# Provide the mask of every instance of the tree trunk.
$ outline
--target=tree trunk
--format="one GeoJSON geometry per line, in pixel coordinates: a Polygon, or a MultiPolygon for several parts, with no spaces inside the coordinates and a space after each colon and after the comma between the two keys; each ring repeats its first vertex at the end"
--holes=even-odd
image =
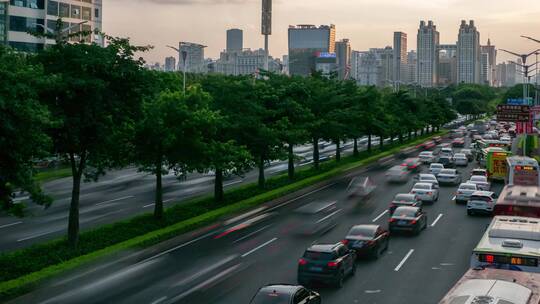
{"type": "Polygon", "coordinates": [[[379,144],[380,150],[382,150],[384,145],[384,137],[383,135],[379,135],[379,144]]]}
{"type": "Polygon", "coordinates": [[[0,200],[2,203],[2,209],[6,211],[8,211],[12,206],[11,190],[7,183],[3,180],[0,180],[0,200]]]}
{"type": "Polygon", "coordinates": [[[418,135],[418,132],[415,128],[414,135],[415,139],[418,135]]]}
{"type": "Polygon", "coordinates": [[[81,178],[83,173],[86,160],[86,154],[81,155],[80,161],[78,165],[75,159],[75,154],[70,152],[70,158],[72,173],[73,182],[72,187],[72,195],[71,199],[69,215],[68,224],[68,242],[71,247],[75,248],[78,246],[79,238],[79,213],[80,191],[81,178]]]}
{"type": "Polygon", "coordinates": [[[260,156],[258,164],[259,173],[258,178],[258,185],[261,189],[262,188],[265,186],[265,181],[264,162],[264,158],[261,156],[260,156]]]}
{"type": "Polygon", "coordinates": [[[399,140],[400,144],[403,144],[403,134],[401,133],[399,133],[399,140]]]}
{"type": "Polygon", "coordinates": [[[359,156],[358,146],[358,142],[357,138],[354,138],[353,150],[353,154],[355,157],[359,156]]]}
{"type": "Polygon", "coordinates": [[[371,152],[372,148],[372,135],[370,134],[368,134],[368,138],[367,149],[368,152],[371,152]]]}
{"type": "Polygon", "coordinates": [[[158,161],[155,166],[156,166],[155,176],[156,176],[155,198],[154,218],[158,219],[162,219],[163,217],[163,201],[162,180],[162,162],[158,161]]]}
{"type": "Polygon", "coordinates": [[[318,169],[319,167],[319,151],[318,142],[318,138],[313,138],[313,158],[314,168],[318,169]]]}
{"type": "Polygon", "coordinates": [[[290,143],[288,143],[288,176],[290,180],[294,179],[295,168],[294,165],[294,156],[293,145],[290,143]]]}
{"type": "Polygon", "coordinates": [[[219,202],[223,202],[224,197],[223,182],[223,169],[216,169],[215,172],[214,192],[214,197],[216,202],[221,203],[219,202]]]}
{"type": "Polygon", "coordinates": [[[425,130],[423,126],[420,131],[420,135],[423,136],[424,134],[424,132],[425,130]]]}
{"type": "Polygon", "coordinates": [[[339,162],[341,159],[341,152],[340,145],[340,141],[339,139],[335,141],[336,149],[336,162],[339,162]]]}
{"type": "Polygon", "coordinates": [[[409,129],[408,134],[408,141],[412,140],[411,139],[411,133],[412,133],[409,129]]]}

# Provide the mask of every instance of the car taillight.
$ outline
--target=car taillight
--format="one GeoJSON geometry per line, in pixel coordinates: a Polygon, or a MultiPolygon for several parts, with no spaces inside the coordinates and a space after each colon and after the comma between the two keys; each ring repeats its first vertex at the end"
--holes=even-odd
{"type": "Polygon", "coordinates": [[[416,191],[413,190],[412,192],[411,190],[411,194],[416,194],[416,191]]]}
{"type": "Polygon", "coordinates": [[[300,258],[298,262],[299,264],[300,265],[306,265],[307,263],[307,261],[305,259],[301,258],[301,260],[300,258]]]}
{"type": "Polygon", "coordinates": [[[416,224],[417,220],[415,219],[413,220],[411,220],[411,224],[416,224]]]}
{"type": "Polygon", "coordinates": [[[345,239],[341,241],[342,244],[347,245],[349,242],[349,240],[345,239]]]}
{"type": "Polygon", "coordinates": [[[334,268],[338,266],[339,264],[339,262],[331,261],[327,263],[327,266],[331,268],[334,268]]]}
{"type": "Polygon", "coordinates": [[[428,195],[432,195],[434,193],[432,192],[427,192],[428,195]]]}
{"type": "Polygon", "coordinates": [[[391,218],[390,217],[389,222],[394,222],[397,220],[393,218],[391,218]]]}
{"type": "Polygon", "coordinates": [[[374,240],[370,240],[365,243],[368,245],[372,245],[376,242],[374,240]]]}

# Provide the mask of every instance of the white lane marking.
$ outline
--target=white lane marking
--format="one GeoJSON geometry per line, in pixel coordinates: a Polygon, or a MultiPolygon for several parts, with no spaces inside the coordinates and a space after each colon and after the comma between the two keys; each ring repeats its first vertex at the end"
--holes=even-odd
{"type": "Polygon", "coordinates": [[[388,214],[388,210],[386,210],[384,211],[371,221],[374,222],[378,221],[382,216],[384,216],[387,212],[388,214]]]}
{"type": "Polygon", "coordinates": [[[157,299],[150,304],[157,304],[162,302],[167,299],[167,296],[164,296],[162,297],[158,299],[157,299]]]}
{"type": "Polygon", "coordinates": [[[266,209],[268,207],[262,206],[264,207],[260,207],[251,211],[238,216],[228,220],[224,222],[224,225],[228,225],[246,218],[250,216],[266,209]]]}
{"type": "Polygon", "coordinates": [[[277,240],[279,238],[274,238],[262,244],[247,252],[241,255],[242,259],[243,258],[247,256],[264,247],[277,240]]]}
{"type": "Polygon", "coordinates": [[[224,184],[224,187],[230,186],[236,184],[241,183],[244,181],[242,180],[238,180],[240,181],[235,181],[228,183],[224,184]]]}
{"type": "Polygon", "coordinates": [[[338,213],[339,213],[343,210],[341,209],[339,209],[326,216],[320,219],[315,223],[318,224],[331,217],[338,213]]]}
{"type": "Polygon", "coordinates": [[[132,198],[135,196],[131,195],[129,196],[121,197],[119,198],[105,201],[95,204],[96,205],[100,205],[109,203],[122,200],[130,198],[132,198]]]}
{"type": "Polygon", "coordinates": [[[0,230],[2,228],[5,228],[16,225],[23,223],[22,221],[18,221],[20,222],[16,222],[8,224],[7,224],[0,226],[0,230]]]}
{"type": "Polygon", "coordinates": [[[169,198],[171,199],[163,200],[163,203],[165,203],[169,202],[173,200],[173,198],[169,198]]]}
{"type": "Polygon", "coordinates": [[[347,187],[347,191],[348,191],[355,180],[357,178],[352,178],[347,187]]]}
{"type": "Polygon", "coordinates": [[[414,249],[410,249],[409,251],[402,260],[396,267],[394,270],[394,271],[398,272],[407,260],[412,254],[414,251],[414,249]]]}
{"type": "Polygon", "coordinates": [[[452,266],[455,264],[451,263],[440,263],[441,266],[452,266]]]}
{"type": "Polygon", "coordinates": [[[145,205],[141,208],[144,208],[150,207],[156,204],[154,203],[150,203],[152,204],[145,205]]]}
{"type": "Polygon", "coordinates": [[[265,226],[244,236],[234,241],[233,244],[237,243],[254,235],[271,226],[272,225],[268,225],[266,226],[265,226]]]}
{"type": "Polygon", "coordinates": [[[379,290],[365,290],[364,292],[367,294],[372,294],[379,293],[381,292],[380,288],[379,290]]]}
{"type": "Polygon", "coordinates": [[[280,208],[293,202],[317,192],[330,187],[336,184],[337,184],[337,182],[333,182],[335,183],[332,183],[323,187],[319,188],[307,193],[295,198],[280,204],[269,209],[267,210],[269,211],[280,208]]]}
{"type": "Polygon", "coordinates": [[[452,196],[454,197],[450,200],[453,201],[456,199],[456,196],[452,196]]]}
{"type": "Polygon", "coordinates": [[[39,237],[52,233],[57,232],[55,231],[50,231],[42,233],[32,235],[21,239],[18,239],[17,242],[20,242],[35,238],[39,237]]]}
{"type": "Polygon", "coordinates": [[[203,276],[209,273],[211,273],[218,269],[222,266],[230,262],[235,260],[237,257],[237,255],[231,255],[212,265],[203,269],[192,275],[173,285],[173,287],[176,287],[184,285],[193,282],[203,276]]]}
{"type": "Polygon", "coordinates": [[[176,250],[192,244],[209,236],[214,234],[216,232],[211,232],[197,238],[177,246],[157,254],[142,261],[136,264],[140,264],[145,262],[151,260],[169,253],[176,250]]]}
{"type": "Polygon", "coordinates": [[[442,213],[438,215],[436,219],[435,219],[431,225],[431,227],[434,227],[441,218],[442,218],[443,214],[442,213]]]}

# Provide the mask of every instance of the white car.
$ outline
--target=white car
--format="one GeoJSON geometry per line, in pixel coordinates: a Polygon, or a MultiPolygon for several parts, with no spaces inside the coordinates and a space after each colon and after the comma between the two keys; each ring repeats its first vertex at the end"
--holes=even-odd
{"type": "Polygon", "coordinates": [[[437,189],[439,187],[439,183],[435,175],[431,174],[419,174],[417,180],[417,182],[426,183],[431,183],[435,185],[437,189]]]}
{"type": "Polygon", "coordinates": [[[467,214],[472,215],[478,213],[482,213],[491,214],[493,213],[493,209],[497,199],[497,195],[493,192],[489,191],[475,191],[471,196],[467,204],[467,214]]]}
{"type": "Polygon", "coordinates": [[[444,147],[446,148],[442,148],[439,155],[441,157],[451,157],[449,158],[453,157],[454,154],[452,148],[444,147]]]}
{"type": "Polygon", "coordinates": [[[444,165],[439,163],[433,163],[430,165],[429,172],[432,174],[436,176],[437,176],[442,169],[444,169],[444,165]]]}
{"type": "Polygon", "coordinates": [[[437,188],[431,183],[420,183],[420,182],[415,184],[410,192],[411,194],[415,194],[421,201],[426,202],[434,202],[438,200],[439,196],[439,192],[437,188]]]}
{"type": "Polygon", "coordinates": [[[451,184],[456,185],[460,184],[462,180],[461,176],[457,171],[456,169],[443,169],[438,173],[437,178],[440,184],[451,184]]]}
{"type": "Polygon", "coordinates": [[[512,141],[511,137],[507,136],[502,136],[499,140],[502,142],[510,144],[512,141]]]}
{"type": "Polygon", "coordinates": [[[463,153],[456,153],[454,156],[454,162],[456,166],[467,166],[469,161],[468,160],[467,156],[463,153]]]}
{"type": "Polygon", "coordinates": [[[487,178],[487,171],[486,169],[476,168],[471,171],[471,177],[474,176],[483,176],[487,178]]]}
{"type": "Polygon", "coordinates": [[[418,158],[422,161],[421,162],[426,164],[431,163],[435,160],[435,157],[432,151],[424,151],[420,153],[418,158]]]}
{"type": "Polygon", "coordinates": [[[394,166],[388,170],[386,174],[386,178],[387,182],[404,182],[408,181],[408,180],[410,173],[406,166],[394,166]]]}
{"type": "Polygon", "coordinates": [[[462,183],[458,188],[458,189],[455,196],[455,202],[457,203],[468,202],[468,201],[473,193],[477,191],[478,189],[476,184],[468,183],[462,183]]]}
{"type": "Polygon", "coordinates": [[[468,182],[468,183],[472,183],[477,185],[478,189],[482,191],[489,191],[491,187],[491,185],[487,178],[487,177],[479,175],[475,175],[471,176],[468,182]]]}

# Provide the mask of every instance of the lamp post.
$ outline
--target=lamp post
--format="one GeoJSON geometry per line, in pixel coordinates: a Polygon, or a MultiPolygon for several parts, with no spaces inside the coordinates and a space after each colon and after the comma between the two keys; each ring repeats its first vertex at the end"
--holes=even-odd
{"type": "Polygon", "coordinates": [[[186,65],[187,55],[187,51],[184,50],[182,51],[179,49],[172,46],[167,45],[167,47],[172,49],[178,52],[179,56],[179,60],[182,59],[183,67],[183,93],[185,97],[186,87],[186,65]]]}

